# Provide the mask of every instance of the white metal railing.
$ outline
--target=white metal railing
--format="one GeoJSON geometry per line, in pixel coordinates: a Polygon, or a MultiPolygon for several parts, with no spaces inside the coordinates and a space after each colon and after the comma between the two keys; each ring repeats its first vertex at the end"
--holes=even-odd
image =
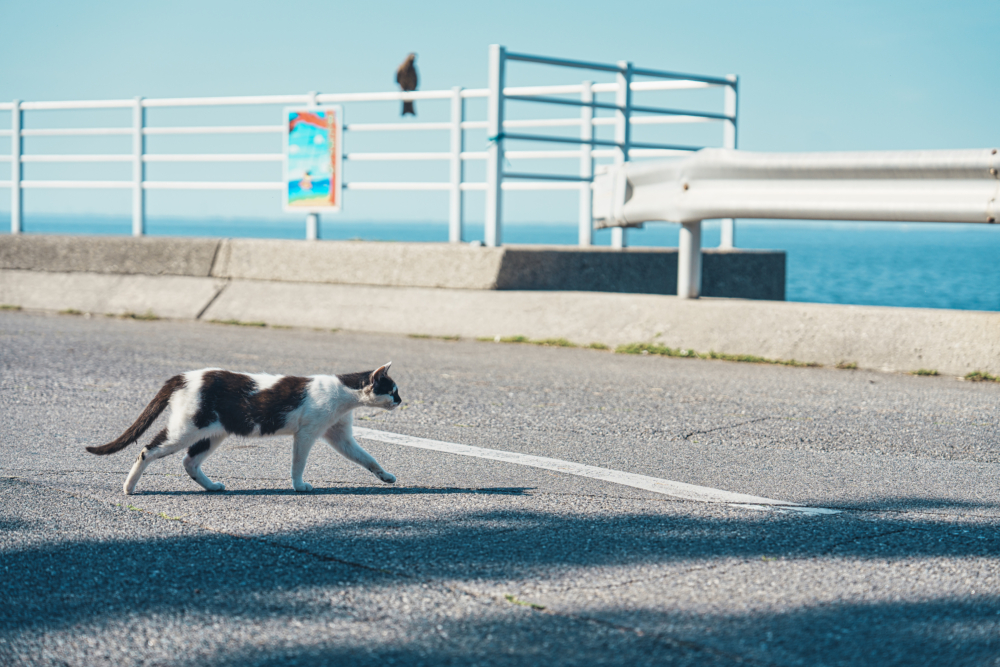
{"type": "Polygon", "coordinates": [[[1000,154],[995,149],[818,153],[753,153],[722,149],[705,149],[688,158],[615,166],[603,171],[594,182],[594,218],[598,227],[640,226],[649,220],[681,223],[678,269],[678,295],[687,298],[699,297],[701,278],[701,220],[725,217],[792,219],[930,222],[996,223],[1000,212],[1000,154]]]}
{"type": "MultiPolygon", "coordinates": [[[[724,146],[736,147],[736,77],[711,77],[637,68],[625,62],[612,65],[510,53],[499,45],[490,46],[489,88],[401,92],[350,93],[116,100],[53,101],[0,103],[0,110],[11,113],[11,130],[0,130],[0,136],[10,136],[11,154],[0,159],[10,163],[11,179],[0,184],[11,189],[11,232],[21,233],[23,193],[25,189],[132,189],[132,233],[138,236],[146,232],[146,190],[284,190],[282,181],[149,180],[146,176],[147,163],[271,163],[284,161],[282,153],[150,153],[146,148],[146,137],[247,134],[281,135],[282,125],[148,126],[146,109],[234,106],[341,104],[414,100],[450,100],[449,120],[438,122],[345,122],[345,134],[373,132],[448,132],[445,151],[344,151],[345,162],[449,162],[448,181],[396,181],[372,182],[344,179],[344,189],[362,191],[445,191],[449,193],[449,240],[462,241],[464,192],[486,192],[486,245],[497,245],[501,242],[502,191],[572,190],[580,192],[580,245],[592,244],[591,191],[595,160],[614,160],[617,164],[632,159],[685,154],[701,146],[633,142],[631,126],[722,122],[724,146]],[[506,61],[518,61],[560,67],[616,73],[616,82],[539,86],[505,86],[506,61]],[[132,109],[132,122],[130,127],[24,128],[24,113],[34,111],[132,109]],[[96,137],[131,136],[132,151],[119,154],[33,154],[23,151],[25,137],[96,137]],[[44,180],[23,178],[23,165],[44,163],[131,163],[133,176],[127,180],[44,180]],[[723,86],[726,104],[722,113],[633,105],[633,93],[694,89],[723,86]],[[577,109],[580,115],[564,118],[506,119],[505,106],[510,100],[577,109]],[[565,175],[504,170],[506,160],[578,160],[578,173],[565,175]],[[482,183],[465,180],[465,163],[485,160],[488,174],[482,183]],[[487,150],[466,150],[465,133],[470,130],[487,130],[487,150]],[[487,99],[487,119],[467,119],[466,101],[473,98],[487,99]],[[541,128],[579,128],[579,137],[522,132],[541,128]],[[548,143],[549,149],[507,150],[506,141],[548,143]],[[598,139],[594,128],[615,127],[615,140],[598,139]],[[599,100],[598,95],[614,94],[614,103],[599,100]],[[614,111],[614,117],[597,116],[599,110],[614,111]],[[654,80],[632,80],[639,76],[654,80]]],[[[723,224],[723,245],[733,245],[732,220],[723,224]]],[[[614,235],[614,246],[623,247],[625,235],[621,229],[614,235]]],[[[307,238],[316,238],[314,217],[307,225],[307,238]]]]}

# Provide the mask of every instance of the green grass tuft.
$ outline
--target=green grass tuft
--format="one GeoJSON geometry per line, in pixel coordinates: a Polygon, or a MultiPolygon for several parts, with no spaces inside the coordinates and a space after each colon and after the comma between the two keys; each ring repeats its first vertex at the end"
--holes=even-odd
{"type": "Polygon", "coordinates": [[[0,304],[0,311],[18,311],[22,310],[22,307],[18,305],[6,304],[0,304]]]}
{"type": "Polygon", "coordinates": [[[267,327],[267,324],[263,322],[245,322],[233,319],[228,320],[209,320],[211,323],[235,326],[256,327],[267,327]]]}
{"type": "Polygon", "coordinates": [[[839,369],[855,370],[858,369],[858,363],[854,362],[841,361],[836,364],[836,368],[839,369]]]}
{"type": "Polygon", "coordinates": [[[145,314],[140,314],[129,312],[124,313],[120,316],[125,319],[131,319],[143,321],[153,321],[161,319],[150,310],[147,310],[145,314]]]}
{"type": "Polygon", "coordinates": [[[968,381],[981,382],[1000,382],[1000,377],[981,371],[975,371],[967,374],[964,379],[968,381]]]}
{"type": "Polygon", "coordinates": [[[59,314],[68,315],[78,316],[83,314],[82,311],[74,309],[66,309],[59,311],[59,314]]]}
{"type": "Polygon", "coordinates": [[[601,350],[608,350],[609,346],[599,342],[593,342],[586,346],[590,349],[601,350]]]}
{"type": "Polygon", "coordinates": [[[408,337],[416,339],[427,339],[431,338],[431,336],[427,334],[418,334],[410,333],[412,334],[408,334],[408,337]]]}
{"type": "Polygon", "coordinates": [[[912,372],[912,375],[921,376],[940,376],[939,372],[937,370],[929,369],[919,369],[912,372]]]}
{"type": "Polygon", "coordinates": [[[799,367],[818,367],[822,365],[814,362],[803,362],[792,359],[788,360],[771,359],[754,355],[740,355],[721,353],[713,351],[706,353],[699,353],[691,349],[673,348],[662,345],[647,343],[634,343],[618,346],[614,352],[621,354],[649,354],[680,358],[696,358],[751,363],[779,365],[799,367]]]}
{"type": "Polygon", "coordinates": [[[513,595],[508,594],[503,597],[508,601],[513,604],[526,607],[537,610],[544,610],[545,606],[534,603],[527,602],[519,599],[513,595]]]}
{"type": "Polygon", "coordinates": [[[551,339],[532,340],[528,341],[533,344],[545,346],[568,347],[578,347],[576,344],[571,342],[564,338],[549,338],[551,339]]]}

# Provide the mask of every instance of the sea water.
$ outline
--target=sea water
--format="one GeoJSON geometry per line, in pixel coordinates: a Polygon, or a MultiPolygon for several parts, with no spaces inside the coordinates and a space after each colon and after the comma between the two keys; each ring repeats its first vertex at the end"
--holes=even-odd
{"type": "MultiPolygon", "coordinates": [[[[789,301],[973,310],[1000,311],[1000,226],[961,224],[752,221],[737,221],[736,245],[743,248],[784,250],[787,254],[787,278],[786,297],[789,301]]],[[[150,217],[146,231],[152,236],[304,238],[304,219],[266,220],[176,219],[150,217]]],[[[332,216],[321,217],[320,236],[325,239],[355,239],[386,242],[393,241],[446,242],[449,230],[445,222],[373,222],[345,221],[332,216]]],[[[26,216],[25,233],[80,234],[129,234],[131,222],[126,218],[26,216]]],[[[512,223],[502,227],[504,243],[576,245],[578,232],[574,224],[544,224],[512,223]]],[[[640,230],[627,231],[630,246],[677,247],[679,224],[652,223],[640,230]]],[[[707,248],[719,245],[719,221],[704,223],[703,246],[707,248]]],[[[483,225],[468,224],[463,232],[467,241],[483,240],[483,225]]],[[[601,230],[594,233],[595,245],[610,245],[610,231],[601,230]]]]}

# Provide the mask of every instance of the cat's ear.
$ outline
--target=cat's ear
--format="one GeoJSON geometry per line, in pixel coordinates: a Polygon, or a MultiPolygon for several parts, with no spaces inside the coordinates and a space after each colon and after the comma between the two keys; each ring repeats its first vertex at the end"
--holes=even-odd
{"type": "Polygon", "coordinates": [[[373,371],[371,377],[371,383],[374,384],[382,377],[387,375],[392,362],[391,361],[386,364],[373,371]]]}

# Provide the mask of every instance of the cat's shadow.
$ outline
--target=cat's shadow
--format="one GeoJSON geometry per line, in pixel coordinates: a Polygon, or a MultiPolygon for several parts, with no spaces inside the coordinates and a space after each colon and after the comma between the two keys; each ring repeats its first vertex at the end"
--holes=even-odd
{"type": "Polygon", "coordinates": [[[497,495],[523,496],[535,487],[498,487],[476,488],[440,487],[348,487],[314,488],[311,492],[299,493],[290,488],[256,489],[230,489],[217,493],[200,490],[174,491],[164,490],[143,491],[136,495],[161,496],[257,496],[286,495],[307,497],[328,495],[337,496],[370,495],[390,496],[397,495],[439,495],[462,494],[497,495]]]}

